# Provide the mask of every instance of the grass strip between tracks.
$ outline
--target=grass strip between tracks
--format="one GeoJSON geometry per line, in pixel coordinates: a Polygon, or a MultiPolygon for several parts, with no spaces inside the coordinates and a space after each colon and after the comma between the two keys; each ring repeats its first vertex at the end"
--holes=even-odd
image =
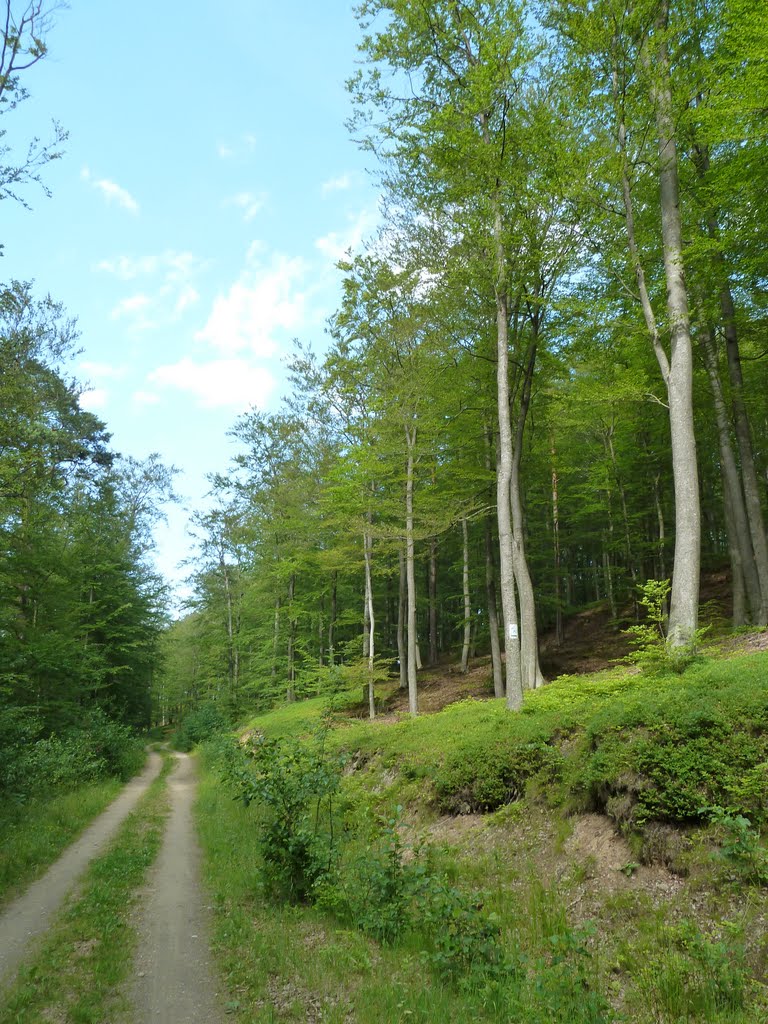
{"type": "Polygon", "coordinates": [[[121,828],[107,852],[93,861],[78,888],[58,916],[49,934],[30,961],[20,971],[15,985],[5,993],[4,1005],[0,1011],[0,1024],[33,1024],[62,1020],[88,1024],[114,1018],[122,1008],[121,986],[131,969],[136,936],[131,920],[136,894],[159,851],[169,808],[166,782],[173,765],[171,755],[164,755],[163,769],[121,828]]]}

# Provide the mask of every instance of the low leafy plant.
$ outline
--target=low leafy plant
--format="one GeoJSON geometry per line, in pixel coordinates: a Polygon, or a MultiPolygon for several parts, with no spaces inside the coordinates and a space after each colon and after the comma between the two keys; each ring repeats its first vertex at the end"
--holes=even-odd
{"type": "Polygon", "coordinates": [[[260,811],[259,836],[267,888],[274,894],[295,903],[307,900],[321,875],[330,870],[334,858],[333,799],[339,788],[343,758],[330,758],[323,747],[322,734],[311,742],[283,739],[270,739],[262,735],[252,736],[243,749],[243,758],[230,761],[225,773],[235,785],[245,806],[255,804],[260,811]]]}
{"type": "Polygon", "coordinates": [[[759,833],[746,816],[731,813],[720,807],[715,806],[706,808],[702,811],[717,828],[721,835],[719,856],[736,870],[744,881],[764,886],[768,884],[768,852],[763,844],[759,833]]]}
{"type": "Polygon", "coordinates": [[[646,610],[646,620],[624,630],[634,648],[627,659],[649,674],[671,673],[680,674],[698,658],[704,638],[710,627],[697,629],[689,641],[683,644],[675,643],[667,633],[667,603],[671,588],[670,580],[650,580],[639,586],[640,595],[639,602],[646,610]]]}

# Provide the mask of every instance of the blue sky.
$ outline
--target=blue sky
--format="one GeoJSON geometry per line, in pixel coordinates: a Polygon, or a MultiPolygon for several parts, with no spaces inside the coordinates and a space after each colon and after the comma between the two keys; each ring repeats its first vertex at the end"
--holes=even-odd
{"type": "MultiPolygon", "coordinates": [[[[42,171],[53,197],[31,187],[23,192],[32,209],[4,200],[2,279],[35,280],[37,294],[48,292],[79,320],[82,350],[73,370],[91,388],[81,402],[107,421],[115,449],[142,459],[155,450],[183,471],[177,483],[189,509],[201,506],[208,472],[224,470],[234,448],[225,434],[238,414],[252,405],[274,410],[285,390],[283,363],[295,336],[322,350],[325,320],[338,301],[340,277],[334,262],[374,230],[378,217],[376,185],[367,172],[371,158],[359,152],[343,125],[351,106],[343,83],[354,72],[359,33],[350,4],[339,0],[253,0],[113,3],[106,0],[73,0],[69,9],[59,12],[48,36],[49,56],[25,75],[31,98],[3,118],[7,142],[21,154],[31,136],[48,137],[52,118],[70,132],[63,158],[42,171]]],[[[168,527],[159,531],[158,565],[167,578],[178,581],[187,573],[176,565],[189,551],[186,510],[170,509],[168,527]]]]}

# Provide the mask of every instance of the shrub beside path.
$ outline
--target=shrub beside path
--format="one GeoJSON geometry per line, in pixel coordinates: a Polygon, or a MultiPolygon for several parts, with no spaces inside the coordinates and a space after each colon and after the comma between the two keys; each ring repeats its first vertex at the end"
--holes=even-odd
{"type": "Polygon", "coordinates": [[[62,904],[67,894],[85,870],[92,859],[102,851],[160,771],[162,760],[157,753],[152,752],[142,773],[129,782],[117,798],[83,833],[48,870],[45,874],[0,913],[0,989],[11,981],[34,940],[46,931],[54,915],[62,904]]]}

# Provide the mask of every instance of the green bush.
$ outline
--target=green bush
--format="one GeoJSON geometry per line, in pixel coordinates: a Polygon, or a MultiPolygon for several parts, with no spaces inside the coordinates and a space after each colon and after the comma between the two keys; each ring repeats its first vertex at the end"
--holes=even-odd
{"type": "Polygon", "coordinates": [[[111,776],[126,780],[139,770],[144,760],[143,744],[130,728],[109,718],[98,708],[83,714],[77,723],[48,736],[40,737],[40,726],[32,711],[24,708],[6,708],[0,711],[0,792],[16,797],[72,788],[111,776]]]}
{"type": "Polygon", "coordinates": [[[343,759],[327,757],[321,737],[306,743],[294,740],[278,740],[256,735],[243,747],[241,758],[231,758],[225,767],[225,777],[235,784],[239,796],[247,806],[255,804],[259,812],[259,844],[263,856],[265,886],[273,895],[295,902],[306,901],[323,873],[330,870],[334,859],[333,798],[339,788],[343,759]]]}
{"type": "Polygon", "coordinates": [[[219,705],[212,703],[207,703],[202,705],[184,717],[173,737],[173,745],[175,749],[184,752],[192,750],[194,746],[211,738],[218,733],[224,732],[232,726],[228,715],[219,705]]]}
{"type": "Polygon", "coordinates": [[[438,768],[434,778],[438,808],[445,813],[455,814],[491,811],[522,798],[529,780],[545,771],[552,782],[559,776],[562,758],[559,751],[541,740],[517,742],[511,738],[490,744],[465,745],[447,757],[445,763],[438,768]]]}

